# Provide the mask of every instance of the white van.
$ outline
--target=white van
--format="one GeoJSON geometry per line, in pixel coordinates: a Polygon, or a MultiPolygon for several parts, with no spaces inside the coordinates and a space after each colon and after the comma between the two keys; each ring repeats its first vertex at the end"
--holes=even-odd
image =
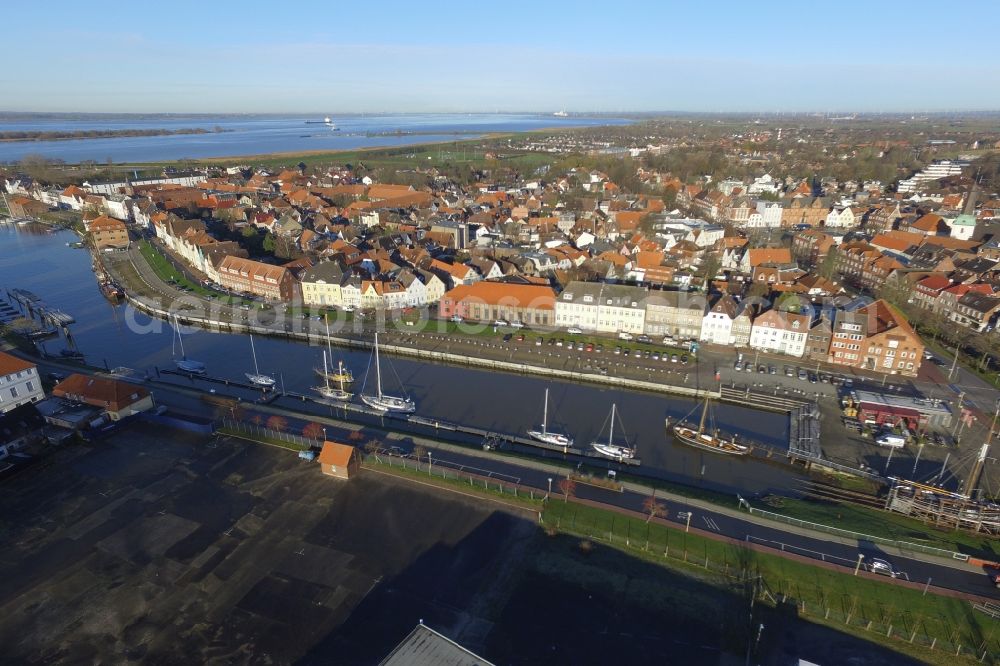
{"type": "Polygon", "coordinates": [[[889,433],[883,433],[876,438],[875,443],[881,446],[885,446],[893,448],[903,448],[906,442],[906,438],[900,435],[889,433]]]}
{"type": "Polygon", "coordinates": [[[618,338],[622,340],[629,341],[633,339],[633,335],[627,332],[619,332],[618,334],[618,338]]]}

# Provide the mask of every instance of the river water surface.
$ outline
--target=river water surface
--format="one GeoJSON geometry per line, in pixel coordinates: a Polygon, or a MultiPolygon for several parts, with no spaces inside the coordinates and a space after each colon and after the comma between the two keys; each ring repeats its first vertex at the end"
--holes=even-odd
{"type": "MultiPolygon", "coordinates": [[[[464,423],[499,432],[520,434],[541,422],[543,390],[550,388],[550,425],[569,433],[583,449],[603,433],[612,402],[617,404],[626,438],[637,446],[643,462],[642,473],[718,489],[757,492],[769,489],[791,491],[799,477],[793,469],[757,460],[720,456],[673,443],[665,433],[664,416],[683,417],[697,407],[693,401],[682,398],[516,375],[394,358],[384,366],[384,386],[394,389],[397,374],[417,403],[420,416],[464,423]]],[[[113,306],[98,292],[87,251],[66,246],[77,238],[72,232],[15,226],[9,223],[0,225],[0,285],[5,290],[16,286],[32,291],[46,303],[73,315],[77,321],[70,328],[75,341],[91,365],[123,366],[155,375],[155,368],[172,368],[172,328],[125,305],[113,306]]],[[[301,342],[254,337],[261,371],[280,377],[287,390],[306,394],[318,382],[312,368],[321,364],[321,349],[301,342]]],[[[244,373],[253,370],[247,336],[197,330],[183,337],[187,356],[207,363],[210,375],[244,381],[244,373]]],[[[730,405],[717,405],[714,411],[718,426],[770,444],[787,447],[788,417],[730,405]]],[[[332,353],[355,373],[358,391],[369,361],[369,354],[334,348],[332,353]]],[[[44,344],[51,354],[66,346],[66,341],[54,339],[44,344]]]]}

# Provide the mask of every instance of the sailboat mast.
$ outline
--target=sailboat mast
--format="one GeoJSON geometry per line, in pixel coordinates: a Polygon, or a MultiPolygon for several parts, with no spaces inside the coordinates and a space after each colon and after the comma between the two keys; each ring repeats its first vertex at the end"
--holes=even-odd
{"type": "Polygon", "coordinates": [[[331,344],[329,327],[328,318],[328,313],[324,313],[324,317],[326,333],[327,351],[332,363],[332,349],[331,344]]]}
{"type": "Polygon", "coordinates": [[[616,409],[616,405],[617,404],[613,403],[611,412],[611,416],[609,428],[609,446],[613,446],[613,429],[615,417],[616,409]]]}
{"type": "Polygon", "coordinates": [[[709,397],[706,395],[699,426],[698,433],[699,435],[703,434],[706,420],[709,403],[709,397]]]}
{"type": "Polygon", "coordinates": [[[182,359],[186,359],[186,355],[183,344],[182,334],[179,327],[179,321],[175,314],[175,329],[180,347],[182,359]]]}
{"type": "Polygon", "coordinates": [[[546,387],[545,391],[545,395],[543,412],[542,433],[543,435],[546,434],[547,426],[547,412],[549,391],[546,387]]]}
{"type": "Polygon", "coordinates": [[[256,357],[254,344],[252,334],[250,334],[250,341],[254,366],[255,374],[260,375],[256,357]]]}
{"type": "Polygon", "coordinates": [[[329,377],[326,352],[324,350],[323,355],[323,368],[324,370],[323,374],[325,382],[325,386],[328,391],[329,389],[329,377]]]}
{"type": "Polygon", "coordinates": [[[339,360],[338,365],[338,373],[340,380],[340,388],[341,392],[344,392],[344,377],[343,362],[339,360]]]}
{"type": "Polygon", "coordinates": [[[374,341],[374,353],[376,369],[377,397],[382,398],[382,391],[380,373],[380,366],[378,344],[378,335],[376,331],[374,341]]]}

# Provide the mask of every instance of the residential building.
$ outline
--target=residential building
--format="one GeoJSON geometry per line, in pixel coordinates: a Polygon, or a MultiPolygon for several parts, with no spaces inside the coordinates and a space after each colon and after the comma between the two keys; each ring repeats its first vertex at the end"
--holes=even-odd
{"type": "Polygon", "coordinates": [[[102,409],[114,421],[154,408],[154,402],[151,394],[146,388],[127,382],[104,377],[76,374],[72,374],[54,387],[52,391],[53,396],[87,404],[102,409]]]}
{"type": "Polygon", "coordinates": [[[959,299],[955,308],[949,313],[949,317],[957,323],[978,332],[991,331],[995,327],[1000,309],[1000,298],[992,293],[982,293],[974,291],[969,291],[959,299]]]}
{"type": "Polygon", "coordinates": [[[307,306],[334,307],[340,308],[344,306],[342,290],[342,284],[345,278],[345,269],[339,262],[328,261],[319,263],[306,270],[301,279],[301,291],[303,304],[307,306]]]}
{"type": "Polygon", "coordinates": [[[42,431],[45,425],[45,419],[34,404],[24,404],[0,413],[0,461],[10,455],[35,442],[44,440],[45,436],[42,431]]]}
{"type": "Polygon", "coordinates": [[[282,267],[233,256],[227,256],[220,262],[218,269],[220,284],[233,291],[249,293],[274,301],[290,301],[295,297],[296,285],[294,277],[290,271],[282,267]]]}
{"type": "Polygon", "coordinates": [[[757,307],[747,300],[740,304],[740,309],[737,314],[733,319],[731,328],[730,345],[737,347],[747,347],[750,343],[753,322],[757,312],[757,307]]]}
{"type": "Polygon", "coordinates": [[[703,318],[699,340],[710,344],[727,345],[733,344],[732,332],[733,322],[737,315],[738,305],[731,295],[725,294],[715,302],[703,318]]]}
{"type": "Polygon", "coordinates": [[[36,365],[20,358],[0,351],[0,413],[7,412],[23,404],[36,402],[44,398],[44,394],[36,365]]]}
{"type": "Polygon", "coordinates": [[[650,293],[645,300],[646,308],[644,323],[644,332],[651,336],[669,336],[679,340],[699,340],[706,308],[706,299],[704,294],[698,292],[680,291],[658,291],[650,293]]]}
{"type": "Polygon", "coordinates": [[[806,345],[805,356],[809,361],[824,362],[828,360],[832,335],[832,328],[830,320],[825,316],[820,316],[810,327],[806,345]]]}
{"type": "Polygon", "coordinates": [[[470,285],[462,285],[446,292],[439,302],[438,314],[442,318],[450,318],[455,316],[474,321],[489,322],[500,320],[511,322],[519,322],[527,326],[536,327],[554,326],[555,322],[555,293],[551,287],[531,284],[480,281],[470,285]]]}
{"type": "Polygon", "coordinates": [[[89,223],[88,227],[95,249],[112,248],[124,248],[129,246],[129,238],[127,228],[124,222],[107,216],[100,216],[89,223]]]}
{"type": "Polygon", "coordinates": [[[753,320],[752,325],[749,347],[763,351],[776,352],[798,357],[804,355],[809,334],[809,317],[805,315],[784,312],[774,308],[759,315],[753,320]]]}
{"type": "Polygon", "coordinates": [[[601,332],[625,332],[635,334],[643,334],[645,327],[645,302],[648,292],[645,288],[632,286],[574,281],[569,284],[560,295],[556,305],[555,324],[560,327],[575,327],[586,330],[601,332]]]}
{"type": "Polygon", "coordinates": [[[882,299],[863,307],[838,311],[833,326],[829,362],[889,374],[916,375],[919,369],[924,348],[923,344],[903,315],[882,299]]]}

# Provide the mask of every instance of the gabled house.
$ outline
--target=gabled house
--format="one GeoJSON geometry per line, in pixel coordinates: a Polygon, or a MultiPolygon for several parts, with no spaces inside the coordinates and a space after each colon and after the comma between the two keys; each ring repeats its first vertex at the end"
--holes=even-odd
{"type": "Polygon", "coordinates": [[[719,297],[704,316],[702,322],[700,340],[709,344],[728,345],[733,344],[732,331],[733,322],[737,315],[737,304],[733,297],[727,294],[719,297]]]}

